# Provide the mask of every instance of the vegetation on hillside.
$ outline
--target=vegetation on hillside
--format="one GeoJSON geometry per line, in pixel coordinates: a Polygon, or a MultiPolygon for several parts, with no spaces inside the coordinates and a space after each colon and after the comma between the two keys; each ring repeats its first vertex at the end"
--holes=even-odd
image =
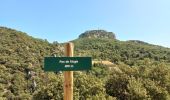
{"type": "MultiPolygon", "coordinates": [[[[77,39],[72,41],[75,46],[75,56],[92,56],[93,60],[101,61],[104,60],[108,61],[113,62],[113,65],[111,66],[104,65],[100,63],[93,65],[92,70],[79,72],[80,71],[74,72],[74,100],[169,100],[170,98],[170,49],[159,46],[153,45],[140,41],[120,41],[112,38],[98,37],[93,37],[98,35],[94,35],[89,38],[85,37],[90,34],[89,32],[96,34],[94,29],[94,31],[85,32],[86,34],[82,35],[77,39]]],[[[33,38],[25,33],[4,27],[0,27],[0,99],[9,100],[63,100],[63,74],[56,72],[43,72],[43,60],[45,56],[52,56],[54,55],[59,56],[63,56],[63,44],[60,44],[57,42],[52,43],[52,44],[45,40],[33,38]]],[[[100,31],[96,32],[99,34],[100,31]]]]}
{"type": "Polygon", "coordinates": [[[94,58],[92,59],[103,60],[108,60],[114,63],[124,62],[126,64],[132,66],[136,65],[136,64],[139,60],[143,60],[146,58],[148,58],[155,61],[161,62],[165,62],[169,63],[170,61],[170,49],[161,47],[162,46],[157,46],[141,42],[123,41],[115,40],[111,39],[107,39],[85,38],[81,38],[73,41],[75,45],[76,55],[79,56],[91,56],[94,58]]]}
{"type": "Polygon", "coordinates": [[[104,30],[89,30],[91,31],[87,31],[83,33],[80,35],[79,34],[79,38],[101,38],[112,39],[116,39],[116,37],[114,33],[112,32],[108,32],[104,30]]]}

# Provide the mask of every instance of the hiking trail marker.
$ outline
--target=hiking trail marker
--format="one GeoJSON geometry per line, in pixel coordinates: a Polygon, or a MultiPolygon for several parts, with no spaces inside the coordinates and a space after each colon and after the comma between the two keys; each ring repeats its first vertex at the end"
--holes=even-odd
{"type": "Polygon", "coordinates": [[[86,70],[90,70],[91,68],[91,64],[92,66],[91,61],[91,57],[45,57],[44,70],[47,71],[77,71],[86,70]]]}
{"type": "Polygon", "coordinates": [[[64,71],[64,100],[73,100],[73,71],[90,70],[92,65],[92,61],[91,57],[73,57],[74,46],[73,43],[67,43],[65,46],[65,56],[67,57],[45,57],[44,62],[44,71],[53,71],[55,72],[60,71],[64,71]]]}

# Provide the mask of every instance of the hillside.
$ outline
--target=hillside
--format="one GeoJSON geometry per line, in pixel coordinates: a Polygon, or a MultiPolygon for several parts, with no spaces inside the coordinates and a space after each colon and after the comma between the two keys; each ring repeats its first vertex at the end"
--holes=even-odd
{"type": "MultiPolygon", "coordinates": [[[[121,41],[116,38],[114,33],[101,30],[92,30],[80,34],[79,38],[72,41],[75,46],[75,56],[92,56],[93,60],[97,62],[90,71],[74,72],[74,100],[84,100],[88,99],[99,100],[143,100],[147,99],[154,100],[168,100],[170,96],[170,49],[159,46],[154,45],[141,41],[137,40],[121,41]]],[[[63,100],[63,74],[56,72],[43,72],[43,61],[45,56],[63,56],[63,45],[56,42],[50,43],[45,40],[39,39],[29,36],[25,33],[12,29],[4,27],[0,27],[0,100],[24,100],[52,100],[63,100]]]]}
{"type": "Polygon", "coordinates": [[[29,36],[25,33],[8,28],[4,27],[0,27],[0,97],[3,95],[7,95],[12,97],[21,93],[21,94],[25,92],[25,93],[29,93],[29,89],[26,89],[27,85],[31,85],[33,80],[27,80],[26,78],[28,75],[28,71],[36,72],[37,74],[37,77],[41,77],[40,76],[38,73],[43,73],[43,60],[45,56],[50,56],[53,54],[58,54],[58,56],[60,51],[57,44],[53,45],[49,43],[45,40],[33,38],[34,37],[29,36]]]}
{"type": "Polygon", "coordinates": [[[108,32],[104,30],[89,30],[91,31],[87,31],[83,33],[80,35],[79,34],[79,38],[101,38],[112,39],[116,39],[116,37],[114,33],[112,32],[108,32]]]}
{"type": "Polygon", "coordinates": [[[42,68],[42,61],[44,57],[45,56],[49,56],[53,53],[59,53],[56,51],[59,51],[58,46],[57,44],[56,47],[49,43],[45,40],[33,38],[34,37],[29,36],[25,33],[11,29],[2,27],[0,27],[0,63],[7,66],[8,67],[12,67],[13,64],[17,66],[16,67],[20,68],[20,67],[24,68],[29,62],[32,66],[39,66],[36,68],[42,68]]]}
{"type": "Polygon", "coordinates": [[[76,55],[81,56],[87,56],[85,55],[91,56],[94,58],[92,59],[101,60],[108,60],[115,63],[122,62],[123,62],[131,66],[133,66],[136,62],[140,60],[144,60],[146,58],[153,59],[151,60],[158,61],[164,61],[169,63],[170,61],[170,49],[159,46],[149,44],[144,42],[124,41],[115,40],[111,39],[99,38],[80,38],[73,41],[75,45],[76,55]]]}

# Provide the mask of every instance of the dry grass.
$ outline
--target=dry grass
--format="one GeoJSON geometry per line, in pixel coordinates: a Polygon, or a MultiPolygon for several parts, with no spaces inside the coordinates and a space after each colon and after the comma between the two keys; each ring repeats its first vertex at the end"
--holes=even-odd
{"type": "Polygon", "coordinates": [[[92,64],[95,64],[100,63],[106,65],[110,65],[108,66],[113,65],[115,64],[109,61],[92,61],[92,64]]]}

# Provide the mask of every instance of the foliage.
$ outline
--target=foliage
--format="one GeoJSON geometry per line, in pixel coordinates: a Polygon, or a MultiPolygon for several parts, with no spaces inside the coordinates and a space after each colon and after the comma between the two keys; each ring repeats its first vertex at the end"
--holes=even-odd
{"type": "Polygon", "coordinates": [[[92,59],[101,60],[108,60],[117,64],[120,62],[123,62],[128,65],[132,66],[136,65],[138,61],[143,60],[147,58],[158,62],[164,62],[169,63],[170,61],[170,49],[145,43],[141,42],[136,42],[128,41],[126,42],[117,40],[101,38],[80,38],[73,41],[72,41],[75,45],[75,50],[77,51],[74,53],[78,56],[91,56],[94,58],[92,59]]]}
{"type": "Polygon", "coordinates": [[[168,66],[164,66],[162,67],[163,64],[157,64],[155,65],[152,61],[150,66],[146,65],[141,67],[134,67],[136,66],[131,67],[126,65],[120,64],[119,67],[122,71],[123,72],[113,72],[110,78],[106,83],[105,87],[106,89],[107,94],[108,94],[111,96],[116,97],[121,100],[137,100],[135,99],[142,100],[149,100],[147,99],[156,100],[169,100],[170,95],[169,88],[169,77],[170,69],[168,66]]]}
{"type": "MultiPolygon", "coordinates": [[[[88,31],[83,34],[77,39],[72,41],[75,45],[75,56],[92,56],[93,60],[97,60],[100,61],[105,60],[109,61],[114,64],[110,66],[102,64],[93,64],[92,70],[88,71],[78,72],[74,72],[74,100],[169,100],[170,98],[170,49],[159,46],[153,45],[140,41],[136,40],[126,41],[122,41],[116,40],[114,34],[103,30],[95,30],[91,31],[88,31]]],[[[0,99],[17,100],[63,100],[63,73],[51,72],[43,72],[43,60],[45,56],[63,56],[63,44],[58,43],[57,41],[50,43],[46,40],[38,39],[29,36],[25,33],[4,27],[0,27],[0,99]]]]}
{"type": "Polygon", "coordinates": [[[87,31],[83,33],[80,35],[79,34],[79,38],[101,38],[112,39],[116,39],[116,37],[114,33],[105,31],[106,30],[89,30],[91,31],[87,31]]]}
{"type": "Polygon", "coordinates": [[[92,99],[90,98],[101,99],[105,99],[106,97],[105,89],[103,88],[104,84],[100,79],[94,76],[90,75],[82,74],[84,73],[78,73],[80,74],[75,74],[75,79],[74,81],[75,85],[75,89],[77,93],[76,92],[77,96],[74,98],[77,100],[92,99]],[[79,98],[76,98],[77,97],[79,98]]]}
{"type": "Polygon", "coordinates": [[[47,78],[46,83],[42,86],[40,86],[34,94],[33,98],[36,100],[52,100],[50,99],[57,100],[62,100],[63,98],[63,82],[62,84],[63,80],[61,79],[63,79],[61,75],[56,75],[53,73],[47,74],[49,76],[45,77],[47,78]]]}

